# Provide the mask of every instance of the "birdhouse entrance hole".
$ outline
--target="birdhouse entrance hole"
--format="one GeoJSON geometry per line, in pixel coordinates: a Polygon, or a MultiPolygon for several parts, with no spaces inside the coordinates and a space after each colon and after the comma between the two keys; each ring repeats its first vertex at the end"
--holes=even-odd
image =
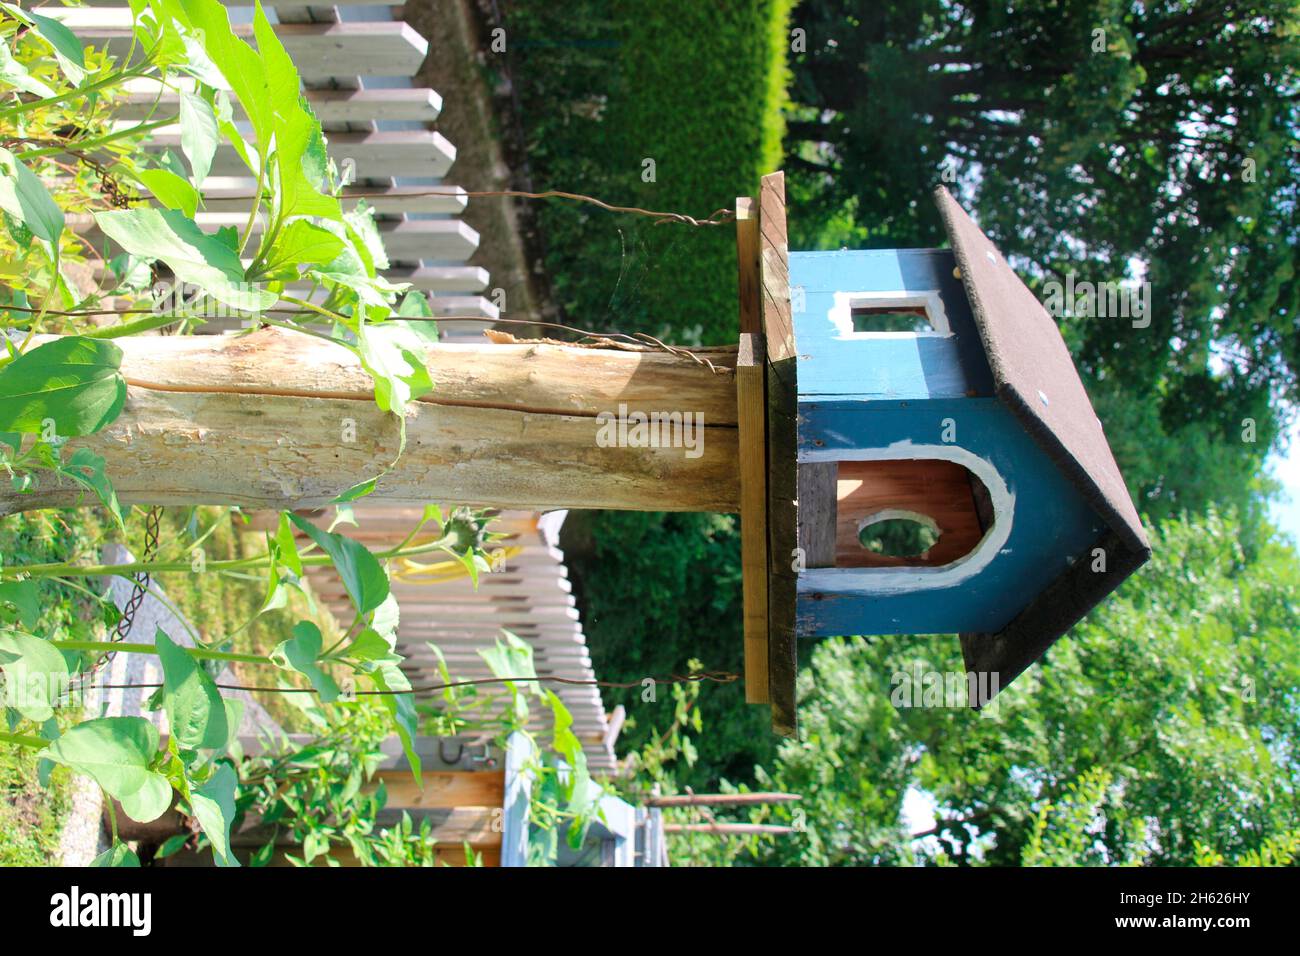
{"type": "Polygon", "coordinates": [[[858,540],[862,547],[877,554],[901,558],[922,558],[936,543],[942,532],[934,520],[925,515],[899,509],[887,509],[859,520],[858,540]]]}
{"type": "Polygon", "coordinates": [[[808,462],[799,466],[800,538],[807,567],[942,567],[964,558],[977,548],[993,521],[993,508],[987,488],[978,477],[958,462],[935,459],[808,462]]]}

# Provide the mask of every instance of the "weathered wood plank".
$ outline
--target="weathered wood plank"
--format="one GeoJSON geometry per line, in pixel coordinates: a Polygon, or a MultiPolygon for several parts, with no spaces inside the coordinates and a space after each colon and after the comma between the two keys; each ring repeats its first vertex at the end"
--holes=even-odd
{"type": "Polygon", "coordinates": [[[767,612],[768,548],[766,520],[766,414],[765,351],[762,327],[762,293],[760,282],[758,209],[750,197],[740,197],[736,201],[740,344],[736,370],[740,452],[744,665],[746,702],[760,704],[769,703],[767,612]]]}
{"type": "Polygon", "coordinates": [[[383,782],[387,794],[387,806],[396,809],[408,809],[414,817],[418,811],[462,807],[503,807],[505,788],[503,771],[483,771],[435,772],[421,774],[422,789],[409,772],[393,771],[381,771],[375,775],[373,786],[383,782]]]}
{"type": "MultiPolygon", "coordinates": [[[[432,220],[384,220],[376,223],[390,261],[418,261],[424,259],[462,261],[469,258],[477,248],[479,240],[478,232],[458,218],[432,220]]],[[[223,227],[233,227],[241,231],[249,220],[246,212],[221,211],[198,213],[194,220],[209,233],[223,227]]],[[[68,226],[98,247],[103,245],[102,235],[89,216],[73,216],[68,218],[68,226]]],[[[473,314],[496,318],[496,309],[488,303],[465,301],[458,304],[474,310],[473,314]]],[[[253,233],[260,235],[265,225],[264,213],[253,219],[253,233]]],[[[456,314],[448,309],[444,314],[456,314]]]]}
{"type": "MultiPolygon", "coordinates": [[[[318,118],[325,125],[344,123],[368,123],[376,121],[399,121],[434,122],[442,110],[442,99],[436,91],[426,88],[395,88],[388,89],[307,89],[303,94],[318,118]]],[[[114,116],[123,119],[138,120],[148,116],[153,120],[178,115],[180,93],[161,89],[157,80],[141,79],[125,83],[128,93],[124,100],[114,108],[114,116]]],[[[182,79],[172,79],[173,85],[192,89],[194,82],[182,79]]],[[[244,118],[243,110],[236,98],[232,103],[236,118],[244,118]]]]}
{"type": "MultiPolygon", "coordinates": [[[[969,471],[955,462],[939,460],[895,460],[881,461],[841,462],[838,466],[838,518],[834,526],[835,567],[943,566],[966,556],[977,546],[983,536],[969,471]],[[862,547],[858,538],[859,527],[863,520],[888,508],[922,515],[935,521],[940,533],[934,545],[921,556],[897,557],[877,553],[862,547]]],[[[805,509],[801,494],[800,517],[802,531],[805,509]]],[[[810,466],[806,463],[800,466],[801,472],[810,466]]]]}
{"type": "Polygon", "coordinates": [[[487,270],[477,266],[421,266],[417,267],[399,267],[385,271],[385,276],[394,282],[407,282],[417,289],[436,292],[475,292],[485,290],[490,279],[487,270]]]}
{"type": "Polygon", "coordinates": [[[790,304],[784,174],[779,172],[762,177],[760,195],[760,282],[762,289],[762,317],[767,350],[767,478],[769,563],[768,608],[769,691],[774,731],[787,737],[797,733],[795,685],[797,673],[797,651],[795,629],[797,577],[793,559],[798,533],[796,354],[790,304]]]}
{"type": "MultiPolygon", "coordinates": [[[[354,164],[356,180],[385,179],[393,177],[440,178],[446,174],[455,160],[456,150],[439,132],[428,130],[402,130],[398,131],[336,132],[327,134],[329,155],[340,165],[348,161],[354,164]]],[[[223,142],[217,149],[212,165],[212,174],[218,176],[246,176],[250,172],[231,145],[223,142]]],[[[160,127],[151,135],[145,149],[152,152],[168,149],[179,154],[181,139],[179,127],[160,127]]]]}
{"type": "Polygon", "coordinates": [[[742,332],[736,370],[740,460],[743,600],[743,622],[745,693],[747,703],[769,703],[768,646],[768,570],[766,439],[763,339],[761,333],[742,332]]]}
{"type": "Polygon", "coordinates": [[[798,465],[798,545],[803,551],[805,566],[809,568],[834,567],[836,563],[837,541],[837,484],[838,462],[806,462],[798,465]]]}
{"type": "MultiPolygon", "coordinates": [[[[409,25],[403,22],[351,21],[344,23],[283,23],[276,26],[276,34],[306,83],[315,82],[338,76],[411,76],[419,70],[427,53],[427,42],[409,25]]],[[[108,51],[113,56],[122,57],[132,49],[129,17],[124,19],[111,9],[46,8],[73,29],[81,41],[108,51]]],[[[234,24],[233,31],[245,39],[252,39],[252,24],[234,24]]]]}
{"type": "MultiPolygon", "coordinates": [[[[459,214],[466,209],[468,198],[463,187],[446,184],[434,186],[406,186],[362,185],[345,187],[341,197],[344,208],[350,208],[363,199],[380,215],[398,215],[408,213],[430,213],[459,214]]],[[[215,213],[240,213],[246,218],[255,190],[255,181],[245,176],[211,176],[203,183],[204,211],[215,213]]],[[[448,285],[449,291],[478,291],[486,286],[487,274],[485,270],[471,271],[467,275],[481,273],[482,282],[475,287],[454,288],[448,285]]],[[[464,267],[453,267],[454,274],[464,267]]]]}
{"type": "MultiPolygon", "coordinates": [[[[739,502],[733,372],[725,367],[716,372],[667,354],[537,345],[435,346],[427,351],[437,389],[408,410],[406,449],[395,469],[384,476],[371,499],[401,502],[455,501],[478,507],[597,508],[734,512],[739,502]],[[701,429],[702,454],[692,459],[681,448],[602,445],[598,412],[627,407],[717,409],[720,415],[701,429]]],[[[303,336],[268,329],[246,336],[133,337],[119,340],[129,395],[122,415],[102,432],[69,442],[103,455],[122,503],[219,504],[292,509],[322,507],[347,488],[385,472],[398,455],[399,424],[376,407],[358,359],[345,349],[303,336]]],[[[29,496],[0,488],[0,512],[73,505],[85,498],[75,487],[49,481],[29,496]]]]}
{"type": "Polygon", "coordinates": [[[430,259],[460,261],[468,259],[479,246],[479,233],[458,218],[437,220],[406,220],[380,223],[380,229],[389,259],[394,262],[417,262],[430,259]]]}

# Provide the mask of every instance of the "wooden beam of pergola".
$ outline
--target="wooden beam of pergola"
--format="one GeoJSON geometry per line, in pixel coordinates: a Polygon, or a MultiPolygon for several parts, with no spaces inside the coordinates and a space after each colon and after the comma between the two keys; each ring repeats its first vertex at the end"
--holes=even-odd
{"type": "MultiPolygon", "coordinates": [[[[100,454],[122,504],[218,504],[257,508],[296,509],[322,507],[350,487],[386,471],[371,499],[422,505],[429,502],[509,509],[558,508],[735,512],[739,506],[734,349],[697,350],[711,365],[660,350],[631,350],[546,344],[438,344],[425,356],[435,390],[407,409],[405,450],[399,458],[399,422],[374,404],[372,382],[353,353],[330,342],[269,328],[244,336],[150,336],[119,339],[128,394],[122,414],[102,432],[68,442],[100,454]],[[700,454],[694,458],[682,447],[607,447],[597,440],[601,413],[617,414],[690,412],[701,418],[700,454]]],[[[47,477],[32,494],[0,489],[0,513],[85,503],[83,491],[47,477]]]]}
{"type": "Polygon", "coordinates": [[[798,794],[775,792],[747,792],[730,794],[685,794],[654,796],[645,801],[645,806],[663,808],[701,806],[744,806],[796,802],[802,800],[802,796],[798,794]]]}

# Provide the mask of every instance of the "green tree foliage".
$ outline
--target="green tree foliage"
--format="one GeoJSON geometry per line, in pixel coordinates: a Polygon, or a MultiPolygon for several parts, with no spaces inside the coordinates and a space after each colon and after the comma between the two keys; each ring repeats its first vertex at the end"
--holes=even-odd
{"type": "Polygon", "coordinates": [[[1136,279],[1135,262],[1152,285],[1150,327],[1141,330],[1115,318],[1067,318],[1063,330],[1112,433],[1137,426],[1118,452],[1142,508],[1155,516],[1227,501],[1246,507],[1265,451],[1278,434],[1269,402],[1296,396],[1300,353],[1300,285],[1295,270],[1300,149],[1296,133],[1300,19],[1287,0],[1160,0],[1031,0],[1012,5],[922,0],[862,4],[851,0],[808,0],[795,10],[795,25],[807,31],[807,50],[794,58],[796,117],[788,124],[787,167],[792,174],[792,246],[921,246],[942,243],[940,224],[926,195],[945,179],[972,200],[981,224],[1024,271],[1038,281],[1072,272],[1089,281],[1136,279]],[[1255,443],[1242,442],[1242,422],[1249,417],[1258,423],[1255,443]],[[1177,454],[1184,445],[1193,447],[1195,468],[1177,454]]]}
{"type": "MultiPolygon", "coordinates": [[[[584,538],[585,545],[567,550],[596,673],[605,681],[640,681],[647,677],[683,673],[690,658],[698,658],[706,669],[739,672],[743,666],[739,532],[735,517],[705,514],[584,512],[570,515],[565,533],[584,538]]],[[[771,757],[775,746],[766,709],[745,705],[741,684],[703,684],[697,704],[708,732],[695,740],[698,751],[694,769],[678,768],[678,784],[706,788],[719,778],[750,779],[754,765],[771,757]]],[[[627,752],[639,750],[667,731],[673,718],[673,698],[663,686],[650,701],[641,686],[626,690],[604,689],[601,694],[608,707],[623,703],[630,719],[620,744],[627,752]]]]}
{"type": "Polygon", "coordinates": [[[775,840],[759,852],[762,862],[842,865],[922,861],[966,864],[1071,863],[1193,865],[1201,844],[1232,860],[1274,851],[1277,840],[1300,825],[1296,748],[1300,741],[1300,713],[1295,706],[1300,664],[1293,637],[1300,631],[1300,563],[1290,547],[1267,545],[1253,564],[1244,561],[1234,520],[1211,513],[1207,518],[1172,519],[1152,534],[1156,558],[981,714],[961,707],[903,706],[896,675],[914,670],[958,672],[963,667],[954,638],[835,639],[819,645],[800,683],[802,740],[782,743],[775,766],[757,774],[760,787],[802,793],[801,804],[755,812],[756,820],[788,822],[804,812],[807,832],[775,840]],[[900,815],[909,789],[931,795],[939,825],[926,839],[913,841],[900,815]]]}

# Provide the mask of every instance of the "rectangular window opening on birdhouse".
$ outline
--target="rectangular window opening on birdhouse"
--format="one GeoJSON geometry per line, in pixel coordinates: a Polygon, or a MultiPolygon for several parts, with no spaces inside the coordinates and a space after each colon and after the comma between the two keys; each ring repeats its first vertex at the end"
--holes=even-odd
{"type": "Polygon", "coordinates": [[[993,522],[993,505],[987,488],[979,478],[958,462],[936,459],[806,462],[799,467],[800,539],[807,567],[864,568],[911,567],[943,567],[972,554],[993,522]]]}
{"type": "Polygon", "coordinates": [[[851,309],[852,326],[855,333],[872,332],[910,332],[933,331],[934,327],[925,306],[886,305],[882,306],[857,306],[851,309]]]}

